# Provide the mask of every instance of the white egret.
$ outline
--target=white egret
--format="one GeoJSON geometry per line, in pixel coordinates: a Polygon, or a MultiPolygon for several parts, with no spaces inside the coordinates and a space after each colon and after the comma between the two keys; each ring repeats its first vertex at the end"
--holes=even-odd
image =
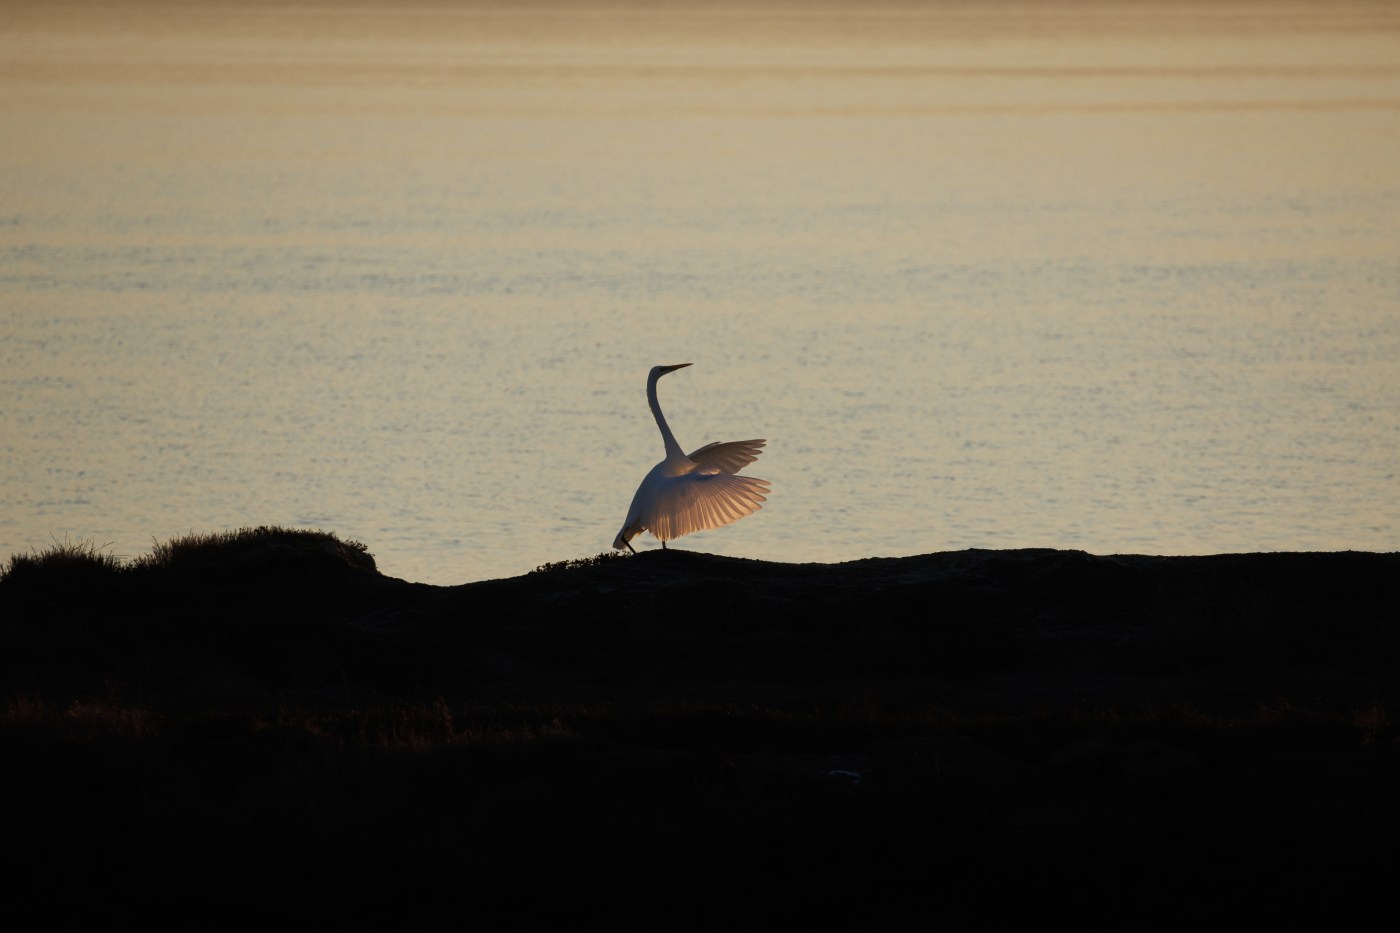
{"type": "Polygon", "coordinates": [[[759,439],[707,444],[686,456],[675,439],[664,418],[657,400],[657,382],[662,375],[692,364],[686,363],[652,367],[647,384],[648,402],[662,436],[667,456],[644,477],[633,499],[625,521],[612,546],[634,552],[630,541],[645,530],[662,542],[694,532],[725,526],[760,509],[770,483],[765,480],[735,474],[758,457],[767,440],[759,439]]]}

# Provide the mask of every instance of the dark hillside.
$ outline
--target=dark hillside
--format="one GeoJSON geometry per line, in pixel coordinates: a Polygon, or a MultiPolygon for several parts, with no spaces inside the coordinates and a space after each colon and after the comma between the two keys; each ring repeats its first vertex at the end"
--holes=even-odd
{"type": "Polygon", "coordinates": [[[0,749],[13,787],[2,829],[11,887],[51,916],[174,918],[216,910],[329,922],[475,922],[528,928],[597,919],[689,929],[815,922],[885,929],[913,914],[955,927],[1006,922],[1029,908],[1091,927],[1151,926],[1189,921],[1343,919],[1383,905],[1400,839],[1400,742],[1390,717],[1400,705],[1400,634],[1392,596],[1400,555],[1366,553],[1103,557],[1068,551],[969,551],[818,566],[745,561],[677,550],[564,562],[512,579],[436,588],[381,576],[364,546],[319,533],[264,528],[177,540],[128,565],[80,547],[13,559],[0,583],[0,749]]]}

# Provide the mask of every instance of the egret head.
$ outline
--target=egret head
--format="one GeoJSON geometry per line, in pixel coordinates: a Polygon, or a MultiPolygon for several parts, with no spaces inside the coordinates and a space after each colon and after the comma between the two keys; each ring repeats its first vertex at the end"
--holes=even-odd
{"type": "Polygon", "coordinates": [[[650,372],[649,377],[654,380],[667,373],[692,365],[691,363],[683,363],[679,364],[654,366],[650,372]]]}

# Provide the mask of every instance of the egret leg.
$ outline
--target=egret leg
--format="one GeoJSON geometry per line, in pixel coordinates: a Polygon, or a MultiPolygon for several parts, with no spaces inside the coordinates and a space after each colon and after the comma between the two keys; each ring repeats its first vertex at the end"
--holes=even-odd
{"type": "Polygon", "coordinates": [[[631,553],[635,555],[637,553],[634,548],[630,544],[630,542],[623,540],[625,545],[631,553]]]}
{"type": "Polygon", "coordinates": [[[666,541],[664,539],[661,541],[661,545],[663,550],[667,549],[666,541]]]}

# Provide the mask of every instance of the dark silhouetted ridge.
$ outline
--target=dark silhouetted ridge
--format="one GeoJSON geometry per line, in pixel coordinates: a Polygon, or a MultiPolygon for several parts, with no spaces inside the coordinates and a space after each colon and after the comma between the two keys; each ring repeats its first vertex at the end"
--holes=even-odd
{"type": "Polygon", "coordinates": [[[1161,557],[1051,550],[963,551],[822,565],[743,560],[675,549],[557,561],[520,577],[439,588],[382,576],[364,545],[326,533],[266,528],[180,538],[124,562],[85,542],[12,558],[0,580],[0,752],[15,786],[5,828],[10,883],[61,917],[187,918],[191,910],[349,922],[463,922],[526,928],[593,921],[689,928],[806,923],[883,928],[915,916],[957,926],[1010,923],[1024,905],[1089,926],[1356,919],[1385,906],[1399,797],[1400,632],[1392,595],[1400,554],[1286,553],[1161,557]]]}

